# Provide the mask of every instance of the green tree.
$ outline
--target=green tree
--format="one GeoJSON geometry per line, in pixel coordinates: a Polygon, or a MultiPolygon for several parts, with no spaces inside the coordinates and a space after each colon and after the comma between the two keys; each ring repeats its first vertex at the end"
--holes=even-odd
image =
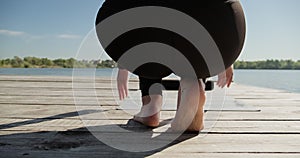
{"type": "Polygon", "coordinates": [[[64,68],[73,68],[74,65],[76,61],[74,58],[70,58],[66,60],[65,59],[64,68]]]}
{"type": "Polygon", "coordinates": [[[10,60],[10,65],[15,68],[22,67],[23,67],[23,60],[17,56],[14,56],[14,58],[10,60]]]}
{"type": "Polygon", "coordinates": [[[65,59],[56,59],[54,60],[53,61],[54,65],[60,67],[64,67],[65,61],[65,59]]]}
{"type": "Polygon", "coordinates": [[[295,69],[300,70],[300,61],[299,59],[296,63],[295,61],[295,69]]]}
{"type": "Polygon", "coordinates": [[[41,65],[44,67],[52,67],[53,65],[53,61],[49,60],[51,59],[46,58],[42,58],[41,61],[41,65]]]}

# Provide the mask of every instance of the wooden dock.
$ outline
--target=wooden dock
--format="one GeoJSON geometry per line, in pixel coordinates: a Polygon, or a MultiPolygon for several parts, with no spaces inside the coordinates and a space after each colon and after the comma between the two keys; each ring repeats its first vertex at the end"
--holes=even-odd
{"type": "MultiPolygon", "coordinates": [[[[71,77],[21,76],[0,76],[0,157],[6,158],[25,157],[72,157],[76,158],[83,157],[95,158],[118,157],[196,157],[219,158],[228,157],[233,158],[237,157],[250,158],[254,157],[285,158],[289,157],[300,158],[300,94],[290,93],[284,91],[233,84],[232,88],[227,91],[227,95],[231,100],[225,103],[224,109],[207,110],[206,115],[221,114],[213,128],[209,130],[205,136],[188,133],[184,134],[175,141],[162,148],[152,151],[136,153],[118,150],[101,142],[92,135],[85,127],[77,112],[73,97],[71,77]]],[[[96,78],[96,86],[97,96],[106,103],[100,106],[110,115],[110,119],[120,125],[125,125],[131,116],[119,110],[111,92],[109,79],[105,78],[96,78]]],[[[164,109],[162,112],[162,120],[172,119],[175,113],[174,109],[164,109]]],[[[176,100],[176,93],[170,92],[168,99],[171,102],[176,100]]],[[[137,82],[133,80],[130,84],[130,88],[137,89],[137,82]]],[[[91,111],[79,111],[83,114],[92,115],[97,115],[91,111]]],[[[89,103],[91,96],[80,96],[89,103]]],[[[106,120],[91,120],[92,124],[98,121],[102,122],[106,120]]],[[[119,133],[115,133],[117,138],[119,133]]],[[[108,131],[112,133],[117,131],[108,131]]]]}

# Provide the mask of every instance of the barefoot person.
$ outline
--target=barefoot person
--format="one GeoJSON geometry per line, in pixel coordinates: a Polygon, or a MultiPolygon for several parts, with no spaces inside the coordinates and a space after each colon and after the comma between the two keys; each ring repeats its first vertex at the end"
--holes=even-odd
{"type": "MultiPolygon", "coordinates": [[[[187,59],[191,64],[199,81],[192,80],[186,75],[181,76],[180,87],[178,94],[177,112],[171,125],[173,130],[179,130],[200,131],[203,127],[203,107],[205,103],[205,96],[203,80],[208,77],[218,74],[218,80],[217,85],[221,87],[227,86],[229,87],[232,80],[233,73],[233,69],[232,65],[239,55],[243,47],[245,36],[245,23],[244,14],[239,0],[191,0],[187,1],[177,0],[106,0],[100,9],[97,16],[96,23],[96,30],[100,43],[102,43],[103,37],[102,29],[97,27],[101,22],[113,15],[132,8],[146,6],[155,6],[171,8],[186,14],[193,18],[205,28],[212,38],[217,46],[223,59],[223,63],[224,69],[212,75],[205,64],[205,59],[195,50],[195,46],[191,45],[185,38],[173,32],[155,28],[142,28],[129,31],[117,38],[110,44],[104,47],[109,56],[117,62],[126,51],[140,44],[148,42],[157,42],[167,44],[179,50],[187,59]]],[[[142,123],[147,126],[156,127],[159,125],[159,120],[162,103],[162,90],[159,86],[163,77],[170,75],[173,71],[163,65],[155,63],[147,63],[139,67],[135,70],[128,69],[130,62],[119,63],[120,67],[117,80],[120,99],[124,99],[128,94],[127,89],[128,73],[127,69],[139,76],[140,82],[140,88],[142,92],[142,99],[143,105],[141,110],[138,114],[134,116],[134,120],[142,123]]],[[[127,19],[122,19],[122,23],[126,23],[127,19]]],[[[192,34],[194,30],[186,30],[192,34]]],[[[145,50],[150,53],[146,55],[151,56],[151,51],[145,50]]],[[[203,52],[201,53],[209,54],[213,52],[203,52]]],[[[110,26],[112,27],[123,27],[121,26],[110,26]]],[[[206,37],[199,37],[200,40],[206,37]]],[[[173,19],[177,17],[170,17],[170,19],[173,19]]],[[[161,18],[158,16],[152,18],[161,18]]],[[[183,63],[177,63],[179,66],[183,63]]],[[[159,53],[164,54],[164,52],[159,53]]]]}
{"type": "MultiPolygon", "coordinates": [[[[140,85],[142,93],[142,103],[143,105],[140,113],[136,114],[133,119],[138,122],[150,127],[157,127],[159,124],[160,116],[160,112],[162,105],[162,88],[160,91],[156,91],[156,93],[149,94],[149,87],[156,83],[161,83],[161,80],[155,81],[143,78],[140,78],[140,85]]],[[[181,87],[178,91],[177,105],[179,108],[180,104],[188,104],[187,101],[181,103],[181,97],[186,98],[192,100],[192,99],[200,102],[193,104],[198,106],[196,114],[191,111],[191,115],[195,115],[194,119],[190,125],[187,130],[190,131],[198,131],[203,129],[203,110],[206,99],[205,88],[202,80],[199,80],[200,84],[196,83],[194,85],[183,80],[180,85],[188,86],[190,84],[190,87],[181,87]],[[192,91],[196,89],[192,87],[196,86],[201,86],[197,89],[201,91],[199,93],[192,91]],[[196,96],[193,94],[200,94],[200,96],[196,96]]],[[[120,101],[124,99],[128,96],[128,71],[125,69],[119,69],[118,73],[117,82],[118,89],[120,101]]],[[[225,86],[230,87],[233,77],[233,66],[231,66],[223,72],[218,75],[218,79],[217,84],[219,87],[224,88],[225,86]]],[[[177,113],[174,121],[172,125],[175,128],[180,128],[182,118],[184,113],[177,113]]]]}

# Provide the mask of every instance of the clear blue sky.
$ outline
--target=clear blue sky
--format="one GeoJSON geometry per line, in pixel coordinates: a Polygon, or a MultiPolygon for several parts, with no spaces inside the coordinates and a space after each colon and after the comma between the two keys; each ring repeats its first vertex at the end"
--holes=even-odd
{"type": "MultiPolygon", "coordinates": [[[[4,58],[16,56],[24,57],[25,56],[32,56],[54,58],[66,58],[75,57],[78,48],[83,39],[94,26],[95,17],[98,10],[102,3],[102,0],[0,0],[0,58],[4,58]]],[[[241,0],[247,17],[247,40],[242,54],[240,60],[288,59],[300,60],[300,0],[241,0]]]]}

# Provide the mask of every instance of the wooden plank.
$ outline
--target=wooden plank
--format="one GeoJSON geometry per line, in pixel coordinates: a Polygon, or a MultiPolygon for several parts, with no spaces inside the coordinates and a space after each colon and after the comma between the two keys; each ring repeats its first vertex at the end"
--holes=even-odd
{"type": "MultiPolygon", "coordinates": [[[[0,75],[0,81],[10,81],[31,82],[68,82],[72,82],[73,79],[72,76],[25,76],[7,75],[0,75]]],[[[109,82],[111,81],[111,77],[97,77],[96,75],[95,80],[95,81],[100,82],[109,82]]],[[[75,81],[79,81],[84,82],[88,80],[91,80],[91,77],[78,77],[74,78],[75,81]]],[[[130,81],[133,82],[138,82],[138,79],[136,78],[130,78],[130,81]]]]}
{"type": "MultiPolygon", "coordinates": [[[[163,152],[168,153],[187,153],[185,154],[194,153],[271,153],[295,153],[299,154],[300,141],[299,135],[295,135],[269,134],[265,135],[261,134],[211,134],[209,135],[200,135],[195,137],[191,137],[173,144],[168,147],[164,148],[163,152]]],[[[29,140],[29,142],[36,139],[45,139],[50,143],[53,141],[66,143],[70,143],[75,141],[82,136],[85,136],[85,141],[81,145],[82,147],[89,148],[88,150],[94,149],[94,153],[96,148],[103,148],[103,144],[96,146],[89,146],[88,142],[96,145],[101,142],[90,134],[86,134],[82,133],[77,134],[73,133],[73,136],[68,136],[62,133],[51,132],[44,134],[34,134],[38,137],[32,138],[25,138],[20,137],[24,134],[20,134],[21,136],[17,136],[17,138],[6,138],[1,135],[1,140],[6,144],[10,144],[13,146],[17,145],[21,146],[23,142],[25,147],[29,140]],[[61,138],[66,137],[69,139],[61,139],[61,138]],[[60,138],[59,140],[56,139],[60,138]]],[[[112,140],[118,140],[122,139],[122,142],[128,142],[129,146],[131,137],[124,137],[125,135],[119,133],[117,134],[110,134],[112,140]]],[[[42,142],[33,142],[30,144],[39,144],[42,142]]],[[[164,138],[157,137],[157,141],[164,138]]],[[[85,149],[79,148],[79,151],[85,149]]],[[[185,137],[189,137],[188,135],[185,137]]]]}
{"type": "MultiPolygon", "coordinates": [[[[103,150],[99,150],[99,148],[91,148],[95,151],[86,151],[88,152],[74,150],[68,151],[53,151],[49,150],[37,151],[29,151],[24,149],[22,150],[12,150],[14,149],[2,151],[4,152],[3,156],[7,158],[24,157],[41,157],[50,158],[54,157],[65,158],[69,158],[71,154],[73,158],[80,158],[84,157],[95,158],[103,157],[108,158],[115,158],[117,154],[119,158],[141,158],[139,157],[156,158],[166,157],[179,158],[185,157],[188,155],[185,153],[167,153],[163,151],[157,153],[153,152],[149,153],[133,153],[118,151],[114,151],[116,150],[109,152],[110,151],[103,152],[103,150]]],[[[259,158],[299,158],[300,156],[299,154],[279,153],[280,154],[272,153],[189,153],[188,156],[192,158],[204,157],[205,158],[222,158],[226,157],[235,158],[254,158],[252,157],[259,158]]]]}
{"type": "MultiPolygon", "coordinates": [[[[49,118],[64,118],[62,117],[72,118],[77,117],[77,111],[87,110],[91,111],[91,114],[86,115],[91,118],[99,119],[99,114],[95,111],[100,110],[100,107],[96,105],[94,106],[80,106],[76,108],[74,105],[18,105],[0,104],[1,111],[0,112],[0,118],[27,118],[29,119],[51,117],[49,118]]],[[[208,120],[231,121],[300,121],[300,114],[299,116],[300,108],[278,108],[275,110],[269,107],[264,109],[260,112],[236,112],[226,111],[224,112],[210,111],[205,114],[205,119],[208,120]]],[[[110,110],[105,112],[107,116],[111,119],[126,119],[130,118],[134,114],[138,112],[138,108],[133,111],[127,111],[115,110],[118,106],[101,106],[102,110],[110,110]],[[125,113],[129,112],[131,115],[125,113]]],[[[161,111],[162,119],[174,117],[176,111],[161,111]]]]}
{"type": "MultiPolygon", "coordinates": [[[[13,117],[34,118],[38,118],[59,115],[71,112],[75,112],[76,113],[78,109],[81,110],[98,110],[101,108],[104,110],[108,110],[110,111],[106,114],[113,119],[124,119],[128,117],[123,117],[124,112],[120,110],[116,110],[118,107],[114,104],[104,106],[100,107],[99,104],[91,104],[91,106],[87,100],[86,102],[86,106],[78,106],[76,110],[76,108],[73,101],[69,105],[67,101],[63,102],[58,100],[54,100],[52,104],[46,103],[42,103],[46,105],[40,105],[40,101],[34,102],[35,101],[26,102],[26,105],[23,101],[23,105],[15,104],[0,104],[1,112],[0,110],[1,117],[13,117]]],[[[266,107],[262,108],[261,112],[226,111],[221,112],[215,111],[210,111],[205,114],[205,117],[210,119],[227,120],[273,120],[300,120],[300,107],[293,107],[279,107],[275,109],[271,107],[266,107]]],[[[175,111],[163,111],[162,114],[164,116],[174,116],[175,111]]],[[[140,107],[136,107],[136,111],[137,113],[140,107]]],[[[134,112],[126,110],[134,115],[134,112]]],[[[96,113],[94,117],[97,118],[96,113]]]]}
{"type": "MultiPolygon", "coordinates": [[[[81,84],[76,83],[72,84],[73,83],[64,83],[58,82],[52,83],[50,82],[46,84],[42,82],[29,82],[25,84],[22,82],[11,82],[1,81],[0,88],[12,88],[16,89],[21,88],[38,88],[36,89],[48,88],[52,89],[57,88],[72,89],[72,87],[84,89],[82,88],[102,88],[111,89],[111,84],[109,83],[92,83],[94,82],[86,83],[79,83],[81,84]]],[[[132,88],[138,89],[138,85],[136,83],[132,84],[130,82],[129,86],[130,88],[134,87],[132,88]]],[[[116,85],[115,83],[114,85],[116,85]]]]}
{"type": "MultiPolygon", "coordinates": [[[[80,157],[88,155],[91,157],[113,157],[123,155],[126,157],[202,157],[300,157],[300,94],[284,92],[285,91],[234,84],[232,88],[227,90],[226,94],[231,100],[228,104],[238,104],[241,106],[251,106],[259,108],[262,111],[208,111],[205,115],[205,124],[216,123],[212,129],[204,129],[204,132],[196,137],[191,137],[183,141],[178,142],[155,152],[149,152],[135,155],[127,152],[121,152],[105,145],[97,140],[83,128],[84,125],[77,113],[77,110],[91,110],[81,116],[88,119],[85,125],[101,125],[106,127],[106,132],[112,133],[112,139],[123,139],[127,132],[123,134],[110,127],[113,125],[120,124],[124,127],[128,119],[132,118],[134,110],[128,111],[117,110],[117,104],[112,96],[110,85],[110,78],[96,78],[97,96],[105,102],[102,107],[104,111],[99,112],[91,111],[97,109],[98,104],[94,103],[90,95],[86,94],[79,96],[87,106],[76,107],[74,103],[72,88],[72,77],[26,76],[0,76],[0,149],[1,153],[5,153],[0,156],[11,157],[21,157],[25,156],[38,157],[50,157],[59,155],[59,157],[80,157]],[[33,148],[42,145],[46,141],[51,142],[60,140],[58,146],[63,144],[70,146],[79,139],[92,142],[93,143],[83,143],[73,148],[51,149],[50,147],[46,153],[44,148],[33,148]],[[61,133],[70,131],[76,132],[70,135],[61,133]],[[107,117],[100,115],[105,113],[107,117]]],[[[162,120],[168,119],[172,119],[176,111],[162,110],[162,120]]],[[[173,104],[176,98],[176,93],[174,90],[166,100],[173,104]]],[[[83,78],[79,80],[81,87],[90,86],[87,80],[83,78]]],[[[138,83],[135,79],[130,86],[138,88],[138,83]]],[[[154,133],[161,134],[156,129],[154,133]]],[[[129,139],[127,144],[130,145],[129,139]]]]}
{"type": "MultiPolygon", "coordinates": [[[[190,157],[194,157],[215,158],[226,158],[224,157],[231,158],[299,158],[300,156],[300,154],[296,153],[292,154],[286,153],[248,153],[250,152],[242,153],[229,153],[223,152],[225,153],[220,152],[218,153],[188,153],[189,158],[190,157]]],[[[155,155],[148,157],[151,158],[167,157],[178,158],[182,158],[187,156],[187,153],[174,153],[160,152],[162,153],[153,154],[155,155]]]]}
{"type": "Polygon", "coordinates": [[[260,134],[250,135],[246,134],[238,135],[220,135],[208,135],[204,138],[198,137],[193,138],[188,141],[184,142],[183,141],[180,145],[176,145],[171,148],[167,149],[168,152],[183,152],[187,153],[192,152],[216,152],[214,151],[223,152],[263,152],[278,153],[295,152],[295,153],[299,152],[300,144],[300,139],[299,135],[276,135],[260,134]]]}
{"type": "MultiPolygon", "coordinates": [[[[170,153],[163,153],[151,155],[151,154],[128,153],[124,152],[122,153],[118,152],[114,152],[115,154],[115,155],[108,153],[110,152],[100,152],[101,150],[97,152],[98,151],[92,152],[80,152],[68,151],[70,152],[65,151],[61,152],[55,151],[32,151],[20,150],[14,151],[7,150],[3,151],[5,152],[4,156],[7,158],[23,157],[27,156],[28,157],[41,157],[50,158],[54,157],[65,158],[69,158],[71,154],[73,158],[80,158],[84,157],[95,158],[103,157],[108,158],[115,158],[116,154],[120,158],[138,158],[142,157],[155,158],[167,157],[178,158],[186,157],[187,155],[186,153],[182,154],[183,153],[178,153],[174,154],[170,153]]],[[[189,153],[188,156],[192,158],[204,157],[205,158],[222,158],[226,157],[235,158],[254,158],[252,157],[259,158],[300,158],[299,154],[285,154],[279,153],[281,154],[269,153],[271,154],[266,153],[262,154],[258,153],[189,153]]]]}
{"type": "MultiPolygon", "coordinates": [[[[206,121],[205,124],[215,123],[215,125],[210,129],[205,128],[203,131],[206,131],[210,133],[234,134],[265,134],[263,133],[270,134],[270,133],[277,134],[281,133],[284,134],[300,134],[300,121],[237,121],[239,122],[233,121],[220,121],[214,122],[210,121],[206,121]]],[[[36,120],[28,119],[1,119],[3,120],[0,126],[0,130],[21,131],[54,131],[59,130],[74,129],[78,128],[85,127],[85,125],[91,126],[106,125],[120,125],[125,126],[128,120],[127,119],[121,120],[123,119],[115,120],[85,120],[84,123],[79,119],[34,119],[36,120]]],[[[118,132],[120,131],[115,131],[108,126],[108,132],[118,132]]]]}

